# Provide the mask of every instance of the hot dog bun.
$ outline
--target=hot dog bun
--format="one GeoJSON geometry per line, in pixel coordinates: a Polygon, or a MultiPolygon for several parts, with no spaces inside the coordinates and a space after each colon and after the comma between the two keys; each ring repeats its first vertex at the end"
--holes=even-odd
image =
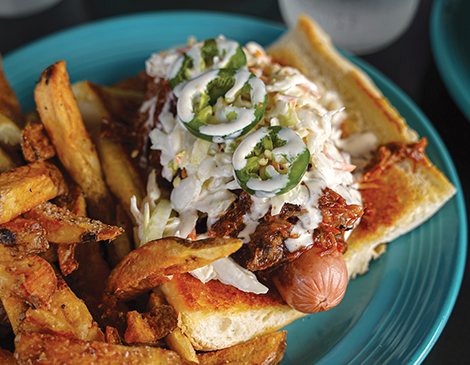
{"type": "MultiPolygon", "coordinates": [[[[341,55],[333,46],[330,39],[318,25],[307,16],[301,16],[295,29],[288,32],[268,48],[268,53],[278,61],[295,67],[314,80],[321,80],[328,89],[337,90],[341,96],[346,110],[351,112],[358,117],[350,122],[351,126],[346,127],[359,133],[371,130],[378,138],[378,146],[391,142],[411,143],[418,140],[418,134],[408,126],[405,121],[365,73],[341,55]]],[[[349,276],[353,278],[366,272],[370,261],[378,257],[383,250],[377,250],[377,246],[391,241],[415,228],[427,220],[455,194],[456,189],[440,171],[426,159],[429,164],[415,164],[413,160],[407,159],[384,171],[383,182],[379,192],[371,198],[376,210],[386,212],[387,218],[380,221],[376,218],[372,225],[366,226],[366,219],[354,230],[348,241],[348,250],[345,255],[349,276]]]]}
{"type": "MultiPolygon", "coordinates": [[[[379,145],[391,142],[409,143],[418,142],[418,134],[409,127],[397,111],[375,86],[367,75],[336,51],[327,35],[309,17],[301,16],[296,28],[292,29],[268,48],[268,53],[278,62],[295,67],[326,88],[338,92],[350,117],[349,125],[344,126],[351,134],[371,131],[377,136],[379,145]]],[[[175,308],[179,318],[179,326],[198,350],[212,350],[227,347],[277,329],[304,315],[286,305],[275,290],[271,290],[265,295],[249,294],[216,281],[203,284],[189,275],[177,275],[169,282],[161,287],[169,302],[175,308]]],[[[455,189],[442,173],[432,166],[427,158],[419,163],[407,158],[384,171],[381,176],[382,184],[366,199],[374,204],[376,209],[386,212],[386,217],[378,215],[369,219],[368,225],[360,224],[348,239],[348,250],[344,256],[350,279],[367,271],[369,262],[383,252],[381,244],[386,243],[411,230],[429,218],[455,194],[455,189]]]]}
{"type": "Polygon", "coordinates": [[[160,287],[170,305],[172,305],[178,314],[178,325],[182,331],[190,340],[196,350],[215,350],[225,348],[274,331],[282,327],[305,314],[291,309],[282,299],[277,290],[271,290],[266,294],[257,294],[243,292],[232,286],[225,285],[215,279],[204,284],[190,274],[174,275],[172,280],[160,287]]]}

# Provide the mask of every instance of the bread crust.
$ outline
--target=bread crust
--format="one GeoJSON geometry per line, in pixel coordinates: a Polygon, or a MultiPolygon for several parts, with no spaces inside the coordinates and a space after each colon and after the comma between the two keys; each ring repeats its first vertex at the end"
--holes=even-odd
{"type": "MultiPolygon", "coordinates": [[[[301,16],[295,29],[288,32],[268,48],[268,52],[277,62],[288,64],[299,69],[314,80],[319,80],[325,84],[328,89],[337,90],[347,111],[352,115],[344,129],[352,133],[373,132],[378,138],[378,145],[394,142],[409,144],[418,140],[418,134],[407,125],[405,120],[383,95],[366,73],[350,62],[335,49],[328,35],[312,20],[306,16],[301,16]]],[[[427,220],[443,206],[456,192],[455,188],[444,175],[426,158],[425,163],[416,164],[412,159],[408,158],[383,172],[382,185],[374,200],[379,205],[377,209],[388,212],[389,220],[375,223],[373,227],[367,226],[364,219],[348,239],[348,250],[344,255],[348,268],[349,277],[353,278],[366,272],[370,261],[380,256],[376,248],[383,243],[387,243],[410,231],[427,220]],[[382,198],[388,193],[387,199],[382,198]],[[392,210],[392,201],[395,206],[392,210]]]]}
{"type": "Polygon", "coordinates": [[[167,300],[174,308],[178,315],[178,326],[190,340],[196,350],[201,350],[205,351],[222,349],[272,332],[305,315],[306,314],[294,310],[285,303],[275,289],[269,290],[267,294],[257,294],[243,292],[234,287],[223,284],[217,280],[212,280],[205,284],[189,274],[174,275],[172,280],[160,287],[167,300]]]}
{"type": "MultiPolygon", "coordinates": [[[[377,136],[379,145],[394,142],[408,144],[418,141],[418,134],[407,125],[405,121],[365,73],[339,53],[333,46],[329,37],[308,17],[300,16],[297,27],[287,32],[267,49],[275,62],[295,67],[311,79],[324,85],[325,89],[337,90],[350,116],[346,128],[349,133],[372,132],[377,136]]],[[[304,315],[288,307],[280,298],[276,290],[272,290],[266,295],[245,293],[216,281],[203,284],[186,274],[176,276],[161,288],[179,315],[179,326],[190,339],[197,350],[213,350],[223,348],[275,330],[304,315]]],[[[384,244],[411,230],[428,219],[454,195],[456,190],[443,174],[425,158],[424,163],[418,163],[410,158],[406,158],[383,172],[380,190],[375,192],[376,204],[384,203],[377,208],[387,211],[388,219],[376,222],[373,226],[361,223],[348,239],[348,250],[344,256],[348,269],[349,278],[365,273],[371,260],[378,257],[385,251],[384,244]],[[379,199],[381,190],[389,194],[388,199],[379,199]]]]}

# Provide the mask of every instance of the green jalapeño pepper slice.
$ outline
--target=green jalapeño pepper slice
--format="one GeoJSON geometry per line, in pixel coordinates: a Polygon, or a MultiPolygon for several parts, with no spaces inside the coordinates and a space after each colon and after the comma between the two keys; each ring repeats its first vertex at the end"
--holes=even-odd
{"type": "Polygon", "coordinates": [[[223,38],[217,38],[215,39],[210,39],[197,43],[191,47],[182,55],[176,60],[171,69],[169,75],[169,84],[175,94],[178,98],[186,82],[210,70],[216,69],[229,68],[239,69],[247,65],[245,54],[241,46],[236,42],[231,40],[227,40],[223,38]]]}
{"type": "Polygon", "coordinates": [[[263,127],[246,137],[235,150],[233,157],[233,165],[235,177],[242,189],[254,196],[262,198],[269,198],[286,193],[299,184],[308,166],[310,158],[310,152],[300,136],[290,128],[279,126],[263,127]]]}
{"type": "Polygon", "coordinates": [[[226,142],[245,134],[258,124],[263,116],[267,102],[266,87],[262,80],[245,70],[225,69],[209,71],[188,82],[182,91],[177,103],[177,111],[178,117],[189,131],[197,137],[209,141],[219,143],[226,142]]]}

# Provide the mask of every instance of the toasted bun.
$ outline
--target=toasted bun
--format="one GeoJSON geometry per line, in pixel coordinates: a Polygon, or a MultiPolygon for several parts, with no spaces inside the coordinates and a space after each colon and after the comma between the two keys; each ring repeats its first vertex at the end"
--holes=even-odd
{"type": "Polygon", "coordinates": [[[274,331],[282,327],[305,314],[291,309],[282,299],[276,290],[271,290],[266,294],[261,295],[243,292],[232,286],[225,285],[215,279],[204,284],[190,274],[174,275],[172,280],[160,287],[169,302],[174,308],[178,315],[178,325],[182,331],[190,340],[196,350],[215,350],[228,347],[274,331]]]}
{"type": "MultiPolygon", "coordinates": [[[[370,131],[377,135],[379,145],[391,142],[409,143],[418,141],[418,134],[407,126],[406,122],[372,82],[367,75],[336,51],[327,35],[309,17],[301,16],[296,28],[289,31],[268,48],[268,53],[279,63],[295,67],[327,89],[337,91],[349,115],[350,126],[346,126],[351,133],[370,131]]],[[[162,288],[168,299],[179,315],[179,326],[198,350],[211,350],[223,348],[275,330],[304,315],[288,307],[273,289],[266,295],[245,293],[216,281],[212,281],[204,285],[189,275],[176,276],[162,288]]],[[[367,271],[369,262],[384,251],[384,244],[411,230],[429,218],[449,199],[455,194],[455,188],[426,158],[420,163],[407,159],[382,172],[380,188],[362,193],[380,214],[376,214],[372,220],[363,220],[348,239],[348,250],[344,257],[346,261],[350,279],[367,271]]]]}
{"type": "MultiPolygon", "coordinates": [[[[371,131],[377,136],[379,145],[391,142],[409,143],[417,141],[417,133],[408,126],[405,121],[365,73],[340,54],[333,46],[330,39],[316,23],[306,16],[301,16],[295,29],[288,32],[268,48],[268,53],[277,61],[283,64],[288,64],[299,69],[313,80],[320,80],[327,88],[338,92],[346,109],[350,113],[349,124],[345,128],[353,133],[371,131]]],[[[384,251],[376,249],[380,244],[389,242],[410,231],[428,219],[448,201],[455,193],[456,189],[439,170],[426,159],[426,163],[417,163],[409,158],[383,172],[381,179],[382,186],[374,192],[362,191],[363,196],[367,195],[368,203],[374,204],[375,211],[384,212],[385,216],[376,215],[372,221],[363,220],[348,239],[348,250],[344,256],[346,261],[350,278],[366,272],[370,261],[384,251]]]]}

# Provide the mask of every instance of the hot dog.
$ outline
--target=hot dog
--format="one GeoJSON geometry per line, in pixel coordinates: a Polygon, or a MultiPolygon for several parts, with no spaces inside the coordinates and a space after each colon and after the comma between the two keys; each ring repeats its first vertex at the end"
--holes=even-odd
{"type": "MultiPolygon", "coordinates": [[[[146,63],[150,87],[136,129],[141,131],[138,146],[151,146],[151,153],[142,148],[136,159],[155,171],[149,177],[147,204],[131,206],[139,226],[139,238],[142,243],[171,235],[198,240],[210,236],[239,238],[243,243],[243,247],[231,255],[185,275],[175,277],[160,288],[179,314],[186,333],[198,350],[218,349],[256,336],[284,325],[304,314],[327,310],[338,304],[344,295],[348,279],[366,271],[369,261],[377,255],[374,248],[408,230],[434,213],[456,191],[441,174],[438,178],[441,190],[436,200],[423,216],[415,203],[421,196],[403,200],[393,188],[394,171],[375,184],[369,180],[367,188],[377,189],[363,196],[375,198],[385,191],[389,198],[372,202],[379,212],[382,202],[387,212],[391,203],[404,203],[397,209],[391,209],[391,219],[372,222],[374,210],[368,209],[366,226],[360,223],[364,205],[357,181],[376,147],[391,141],[406,143],[416,142],[417,137],[369,80],[335,52],[325,35],[308,19],[302,18],[298,29],[289,33],[273,46],[269,55],[258,44],[239,45],[222,37],[191,44],[184,48],[153,55],[146,63]],[[356,162],[346,150],[354,151],[360,169],[355,169],[356,162]]],[[[414,165],[404,171],[406,188],[415,191],[435,189],[410,180],[414,165]]],[[[437,175],[426,161],[424,176],[437,175]]],[[[378,163],[380,172],[388,169],[388,163],[378,163]]]]}
{"type": "Polygon", "coordinates": [[[315,313],[329,310],[339,304],[343,298],[348,284],[348,274],[345,262],[342,255],[336,250],[326,254],[320,247],[314,246],[301,255],[300,257],[293,261],[281,266],[276,272],[273,278],[276,287],[285,301],[293,308],[304,313],[315,313]]]}

